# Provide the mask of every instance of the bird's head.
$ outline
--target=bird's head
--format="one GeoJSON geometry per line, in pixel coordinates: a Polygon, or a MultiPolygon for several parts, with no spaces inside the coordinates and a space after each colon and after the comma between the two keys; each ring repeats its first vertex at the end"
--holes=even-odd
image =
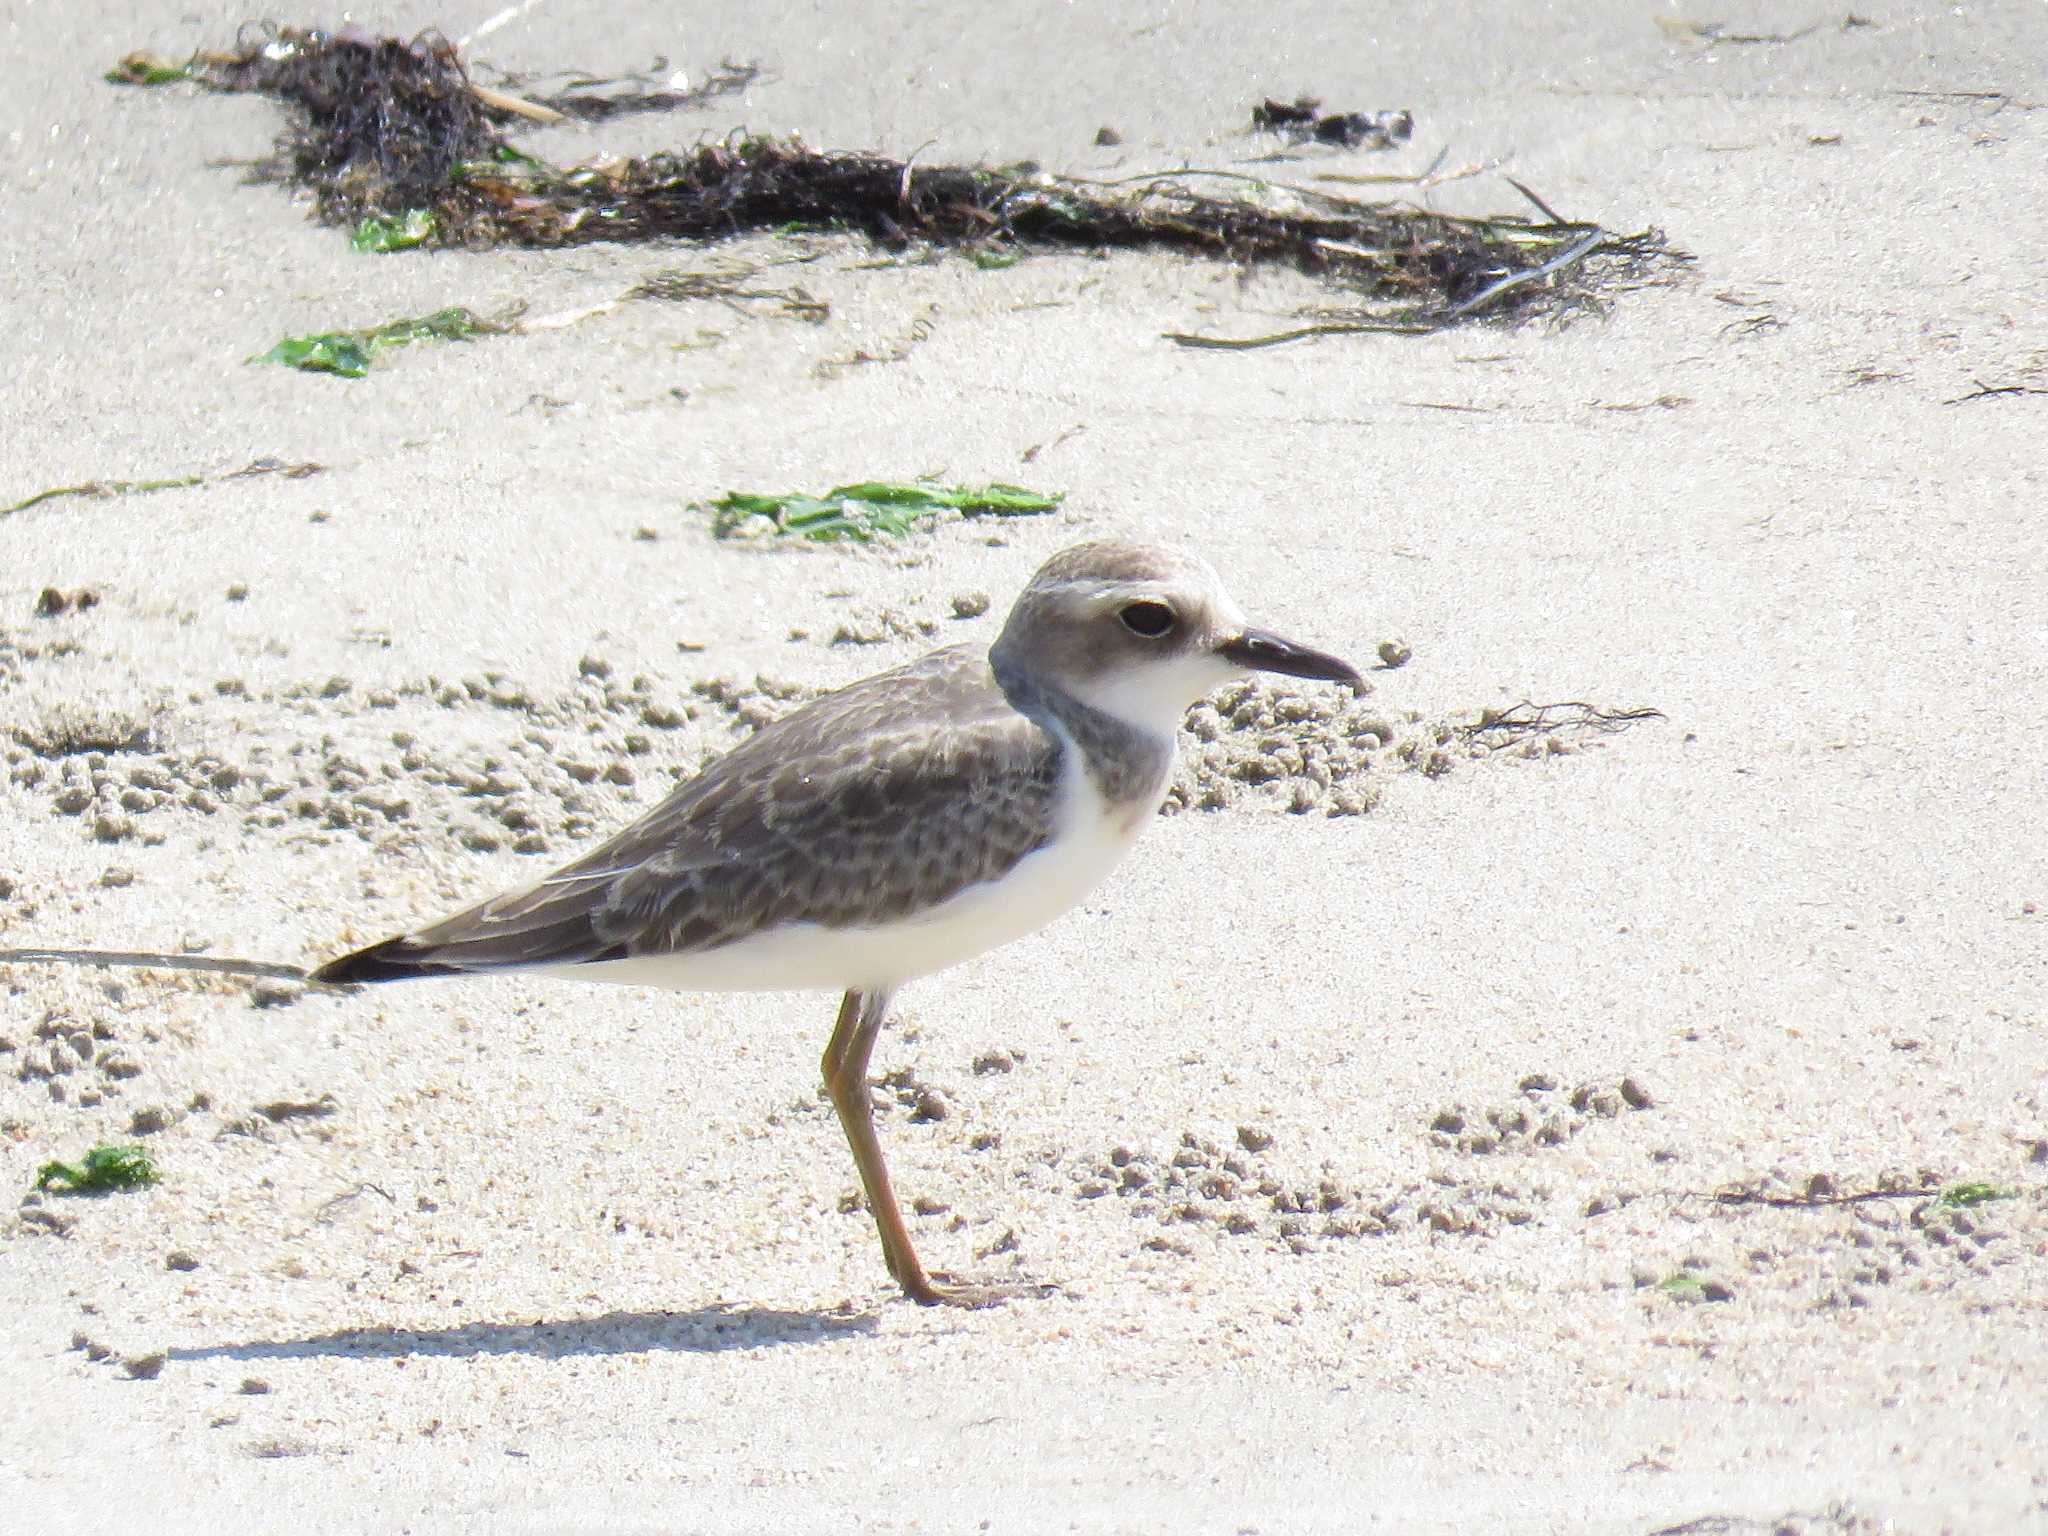
{"type": "Polygon", "coordinates": [[[990,656],[999,668],[1014,666],[1120,719],[1154,731],[1171,731],[1193,702],[1226,681],[1256,670],[1359,687],[1361,675],[1344,660],[1250,625],[1207,562],[1189,554],[1149,544],[1103,541],[1070,547],[1045,562],[1015,604],[990,656]]]}

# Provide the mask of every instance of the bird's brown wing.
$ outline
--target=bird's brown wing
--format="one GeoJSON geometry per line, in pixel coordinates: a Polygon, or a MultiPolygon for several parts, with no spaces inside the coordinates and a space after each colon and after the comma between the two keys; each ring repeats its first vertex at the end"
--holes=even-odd
{"type": "Polygon", "coordinates": [[[1061,750],[1060,740],[1010,706],[978,651],[956,646],[822,697],[769,726],[687,782],[637,822],[553,875],[420,930],[329,963],[314,979],[342,983],[416,975],[557,965],[711,949],[765,928],[801,921],[842,928],[888,922],[1004,873],[1052,835],[1061,750]]]}

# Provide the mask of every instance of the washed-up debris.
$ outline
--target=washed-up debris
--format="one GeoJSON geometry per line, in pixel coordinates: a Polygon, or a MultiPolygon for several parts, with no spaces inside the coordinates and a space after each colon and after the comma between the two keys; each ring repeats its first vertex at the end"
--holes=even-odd
{"type": "Polygon", "coordinates": [[[158,86],[180,83],[194,78],[193,66],[189,64],[174,64],[144,52],[134,52],[125,56],[102,77],[107,83],[121,85],[158,86]]]}
{"type": "Polygon", "coordinates": [[[2048,395],[2048,387],[2015,384],[1999,385],[1989,385],[1980,380],[1973,380],[1974,387],[1969,393],[1943,402],[1947,405],[1955,405],[1987,399],[2037,395],[2048,395]]]}
{"type": "Polygon", "coordinates": [[[56,1160],[44,1163],[38,1172],[35,1188],[44,1192],[56,1184],[66,1185],[65,1193],[93,1193],[141,1187],[158,1182],[160,1175],[146,1151],[139,1147],[101,1144],[92,1147],[76,1165],[56,1160]]]}
{"type": "Polygon", "coordinates": [[[93,481],[43,490],[11,505],[0,506],[0,516],[22,511],[49,500],[70,497],[100,499],[187,488],[276,474],[288,479],[302,479],[323,471],[326,466],[311,462],[288,462],[271,456],[252,461],[241,469],[214,476],[196,475],[140,481],[93,481]]]}
{"type": "Polygon", "coordinates": [[[2016,1192],[1985,1181],[1971,1180],[1943,1182],[1933,1170],[1921,1169],[1911,1173],[1891,1171],[1865,1182],[1868,1187],[1845,1189],[1840,1179],[1826,1173],[1816,1173],[1786,1194],[1781,1175],[1729,1185],[1713,1192],[1710,1199],[1723,1208],[1759,1206],[1780,1209],[1815,1209],[1888,1201],[1925,1201],[1949,1210],[1965,1210],[1987,1203],[2016,1198],[2016,1192]]]}
{"type": "Polygon", "coordinates": [[[1410,140],[1414,124],[1412,112],[1402,111],[1322,113],[1319,99],[1303,96],[1288,104],[1269,98],[1253,108],[1250,116],[1255,130],[1281,134],[1296,144],[1312,142],[1352,149],[1389,149],[1410,140]]]}
{"type": "Polygon", "coordinates": [[[1642,721],[1666,718],[1661,711],[1651,708],[1605,709],[1577,701],[1537,705],[1526,701],[1506,709],[1485,708],[1475,723],[1459,727],[1459,734],[1469,743],[1490,752],[1534,745],[1539,739],[1565,746],[1575,737],[1612,734],[1642,721]]]}
{"type": "Polygon", "coordinates": [[[527,100],[562,117],[587,122],[604,122],[627,116],[701,109],[724,97],[741,94],[762,76],[759,66],[726,60],[694,86],[681,75],[669,75],[667,61],[659,59],[644,73],[607,77],[575,76],[553,94],[533,95],[524,77],[508,76],[499,84],[522,92],[527,100]]]}
{"type": "Polygon", "coordinates": [[[1945,1186],[1938,1197],[1942,1205],[1954,1209],[1967,1209],[1986,1203],[2017,1198],[2017,1192],[1983,1181],[1962,1181],[1945,1186]]]}
{"type": "MultiPolygon", "coordinates": [[[[130,55],[117,78],[187,79],[211,91],[262,93],[287,104],[295,120],[259,177],[309,190],[320,218],[355,230],[365,218],[432,213],[428,246],[553,248],[584,243],[724,238],[747,231],[859,231],[890,250],[921,244],[1000,256],[1029,250],[1139,250],[1304,270],[1345,292],[1353,307],[1297,331],[1235,341],[1174,337],[1193,345],[1249,345],[1365,330],[1427,331],[1480,315],[1523,315],[1599,298],[1674,256],[1656,232],[1618,237],[1590,223],[1562,221],[1532,198],[1540,217],[1457,218],[1389,203],[1369,203],[1228,171],[1191,168],[1106,182],[1061,176],[1031,166],[922,166],[877,155],[833,152],[742,131],[690,151],[553,166],[515,149],[502,134],[532,122],[536,110],[506,110],[503,95],[473,86],[453,45],[432,33],[407,41],[277,26],[248,33],[232,53],[199,52],[182,69],[130,55]]],[[[1337,114],[1364,120],[1331,130],[1397,133],[1400,115],[1337,114]]],[[[583,115],[604,115],[596,92],[576,96],[583,115]]],[[[653,94],[632,87],[620,99],[629,103],[653,94]]]]}
{"type": "Polygon", "coordinates": [[[414,208],[394,216],[373,215],[362,219],[351,237],[351,245],[359,252],[383,254],[407,249],[426,243],[435,231],[435,217],[430,209],[414,208]]]}
{"type": "Polygon", "coordinates": [[[782,288],[748,286],[747,279],[757,274],[760,268],[743,264],[731,264],[719,271],[662,270],[649,275],[623,296],[627,299],[649,299],[667,302],[718,301],[739,312],[744,304],[771,300],[782,317],[818,324],[830,317],[830,306],[795,284],[782,288]]]}
{"type": "Polygon", "coordinates": [[[376,351],[424,340],[468,341],[482,335],[505,334],[517,329],[512,315],[495,320],[484,320],[465,307],[455,305],[425,316],[406,318],[363,330],[324,333],[285,339],[265,353],[249,360],[255,363],[277,363],[303,371],[332,373],[345,378],[366,377],[376,351]]]}
{"type": "MultiPolygon", "coordinates": [[[[1725,22],[1695,20],[1683,17],[1656,15],[1651,18],[1661,30],[1675,39],[1709,47],[1721,45],[1781,45],[1801,40],[1818,32],[1823,23],[1814,22],[1791,32],[1747,33],[1733,29],[1725,22]]],[[[1845,31],[1870,24],[1866,19],[1850,14],[1840,26],[1845,31]]]]}
{"type": "Polygon", "coordinates": [[[818,542],[847,540],[867,542],[879,537],[902,535],[947,512],[964,517],[1037,515],[1057,509],[1064,493],[1041,493],[999,482],[974,489],[945,487],[929,481],[901,482],[871,481],[835,487],[820,496],[734,492],[708,503],[717,537],[792,536],[818,542]]]}
{"type": "Polygon", "coordinates": [[[0,509],[0,515],[22,511],[48,500],[74,496],[97,498],[155,493],[159,491],[192,487],[204,483],[205,476],[189,476],[141,481],[93,481],[75,485],[47,489],[0,509]]]}

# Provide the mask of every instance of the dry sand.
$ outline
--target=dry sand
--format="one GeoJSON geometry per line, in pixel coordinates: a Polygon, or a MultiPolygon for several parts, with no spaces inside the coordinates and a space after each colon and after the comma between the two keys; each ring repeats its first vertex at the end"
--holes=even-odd
{"type": "MultiPolygon", "coordinates": [[[[1416,653],[1369,701],[1401,735],[1523,698],[1660,708],[1667,718],[1561,755],[1355,765],[1370,813],[1288,815],[1286,783],[1166,818],[1102,892],[1042,935],[911,989],[878,1055],[885,1139],[930,1262],[1058,1281],[1055,1298],[967,1316],[893,1300],[837,1128],[814,1089],[831,999],[686,997],[507,980],[320,996],[160,975],[14,966],[0,1013],[0,1191],[98,1140],[141,1140],[167,1173],[149,1192],[30,1205],[0,1223],[0,1491],[7,1530],[820,1531],[2011,1531],[2048,1529],[2048,728],[2048,459],[2048,17],[2037,4],[1879,6],[1783,43],[1687,41],[1660,7],[927,6],[908,11],[530,3],[471,50],[508,68],[767,65],[766,81],[708,113],[542,135],[555,157],[681,143],[739,122],[828,145],[1118,173],[1243,156],[1245,107],[1268,92],[1417,113],[1409,150],[1330,162],[1357,171],[1496,157],[1566,213],[1667,229],[1698,268],[1589,322],[1197,356],[1160,332],[1273,328],[1315,295],[1305,282],[1136,258],[886,267],[850,239],[790,274],[833,308],[823,325],[679,304],[472,346],[417,346],[355,384],[242,364],[284,334],[461,304],[559,313],[720,253],[616,249],[370,259],[221,163],[259,155],[280,122],[267,102],[110,89],[98,73],[133,46],[175,55],[232,37],[241,9],[150,0],[124,19],[20,0],[0,19],[12,67],[0,166],[8,370],[0,502],[78,481],[224,473],[265,455],[329,468],[122,500],[53,500],[0,520],[0,940],[312,960],[513,883],[639,808],[776,701],[757,676],[823,687],[995,624],[1046,552],[1100,529],[1142,531],[1204,550],[1258,617],[1364,660],[1396,634],[1416,653]],[[919,471],[1064,489],[1063,513],[994,530],[958,524],[875,551],[769,552],[713,542],[690,499],[919,471]],[[1978,1182],[2010,1199],[1799,1201],[1978,1182]],[[44,586],[100,595],[85,614],[33,616],[44,586]],[[819,367],[926,333],[897,364],[819,367]],[[1978,382],[2036,390],[1951,406],[1978,382]],[[46,756],[101,733],[127,749],[46,756]]],[[[355,13],[373,30],[469,32],[495,4],[355,13]]],[[[1445,208],[1514,206],[1492,177],[1443,189],[1445,208]]],[[[1755,5],[1683,14],[1760,34],[1786,19],[1755,5]]]]}

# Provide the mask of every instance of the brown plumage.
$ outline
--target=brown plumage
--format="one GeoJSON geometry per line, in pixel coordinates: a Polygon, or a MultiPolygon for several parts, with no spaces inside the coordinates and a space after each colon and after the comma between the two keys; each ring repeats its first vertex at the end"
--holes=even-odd
{"type": "Polygon", "coordinates": [[[956,645],[826,695],[769,725],[681,786],[641,819],[555,874],[416,931],[330,962],[312,974],[315,981],[337,984],[699,952],[781,924],[812,923],[834,928],[874,926],[935,905],[970,885],[998,878],[1049,837],[1063,745],[1051,731],[1010,705],[983,651],[956,645]]]}
{"type": "Polygon", "coordinates": [[[821,1066],[875,1217],[890,1274],[914,1300],[979,1306],[1015,1288],[956,1285],[923,1270],[895,1200],[873,1126],[866,1067],[896,985],[1034,930],[1080,900],[1130,847],[1165,795],[1180,715],[1203,692],[1251,669],[1357,684],[1359,675],[1341,660],[1248,627],[1206,563],[1175,552],[1138,544],[1092,543],[1056,554],[1031,581],[990,650],[953,646],[814,700],[711,763],[640,820],[555,874],[426,927],[326,963],[311,978],[334,985],[508,969],[538,969],[683,988],[833,987],[845,996],[821,1066]]]}

